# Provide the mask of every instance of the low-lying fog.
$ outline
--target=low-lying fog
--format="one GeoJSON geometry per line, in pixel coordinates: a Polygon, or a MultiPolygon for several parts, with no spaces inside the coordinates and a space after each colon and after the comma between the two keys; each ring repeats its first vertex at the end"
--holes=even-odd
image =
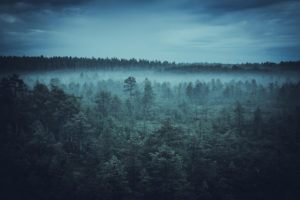
{"type": "Polygon", "coordinates": [[[233,73],[229,72],[225,73],[209,72],[188,73],[184,72],[162,72],[147,70],[134,70],[136,71],[128,70],[99,70],[97,71],[59,71],[51,72],[35,73],[31,73],[21,74],[21,76],[28,85],[33,86],[37,82],[49,84],[51,79],[56,78],[63,84],[78,83],[82,84],[87,83],[97,84],[100,81],[107,81],[109,80],[119,82],[123,82],[127,78],[131,76],[135,77],[137,83],[141,83],[147,78],[153,83],[161,83],[165,82],[169,83],[174,86],[180,83],[196,82],[197,81],[204,82],[208,82],[213,79],[217,80],[218,79],[223,83],[234,81],[236,82],[241,81],[251,81],[255,79],[257,83],[263,85],[267,85],[272,82],[276,82],[279,84],[286,82],[297,82],[300,80],[300,76],[297,74],[287,73],[283,74],[273,73],[233,73]]]}

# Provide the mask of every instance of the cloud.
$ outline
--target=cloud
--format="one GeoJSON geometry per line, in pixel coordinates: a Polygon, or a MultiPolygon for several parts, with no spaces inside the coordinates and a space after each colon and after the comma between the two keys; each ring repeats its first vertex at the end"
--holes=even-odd
{"type": "Polygon", "coordinates": [[[83,3],[89,1],[87,0],[20,0],[1,0],[0,4],[5,5],[14,5],[19,6],[28,4],[31,5],[51,5],[55,6],[70,5],[78,4],[83,3]]]}
{"type": "Polygon", "coordinates": [[[258,9],[263,8],[274,5],[283,3],[296,2],[300,2],[300,0],[253,0],[249,1],[233,0],[221,0],[223,1],[215,0],[206,1],[204,0],[181,0],[179,5],[179,9],[185,8],[186,9],[191,11],[195,13],[209,13],[215,15],[224,14],[230,12],[239,11],[243,11],[251,9],[258,9]]]}
{"type": "MultiPolygon", "coordinates": [[[[159,1],[159,0],[20,0],[1,0],[0,2],[0,6],[4,6],[9,7],[13,9],[26,10],[44,8],[46,7],[55,9],[56,8],[63,8],[73,6],[77,6],[86,5],[92,3],[93,5],[102,6],[112,6],[116,7],[124,5],[134,6],[139,5],[146,5],[155,3],[159,1]]],[[[162,1],[167,1],[165,0],[160,0],[162,1]]]]}
{"type": "Polygon", "coordinates": [[[0,20],[7,23],[15,23],[17,20],[18,19],[14,16],[7,14],[0,14],[0,20]]]}
{"type": "Polygon", "coordinates": [[[78,0],[74,1],[68,0],[25,0],[21,2],[17,0],[1,0],[0,5],[0,55],[55,55],[115,57],[157,59],[184,62],[214,61],[223,62],[264,61],[268,60],[275,61],[287,59],[300,59],[294,51],[299,49],[300,43],[300,13],[300,0],[285,1],[281,0],[242,1],[238,0],[209,1],[199,0],[179,0],[175,1],[167,0],[78,0]]]}

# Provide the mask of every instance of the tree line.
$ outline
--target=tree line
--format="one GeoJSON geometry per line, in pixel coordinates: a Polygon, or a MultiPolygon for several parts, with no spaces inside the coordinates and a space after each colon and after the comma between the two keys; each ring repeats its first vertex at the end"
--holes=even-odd
{"type": "Polygon", "coordinates": [[[0,56],[0,71],[5,72],[22,72],[39,71],[70,70],[89,69],[93,70],[106,69],[114,69],[118,68],[125,69],[153,69],[161,71],[176,72],[248,72],[253,72],[296,71],[298,72],[300,68],[300,61],[294,61],[275,63],[270,62],[258,63],[229,64],[213,63],[195,63],[191,64],[187,63],[179,63],[164,61],[151,61],[144,59],[138,59],[101,58],[69,57],[48,57],[40,56],[36,57],[22,56],[0,56]]]}

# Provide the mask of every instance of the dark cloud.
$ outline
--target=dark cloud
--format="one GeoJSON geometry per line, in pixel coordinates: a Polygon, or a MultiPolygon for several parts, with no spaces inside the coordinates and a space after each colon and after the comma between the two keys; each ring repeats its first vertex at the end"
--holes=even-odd
{"type": "Polygon", "coordinates": [[[40,12],[46,10],[51,10],[56,12],[60,12],[67,8],[71,8],[76,6],[78,7],[86,4],[92,1],[88,0],[61,0],[63,1],[57,0],[6,0],[0,0],[0,12],[5,13],[10,13],[16,15],[22,16],[24,13],[27,14],[33,12],[40,12]]]}
{"type": "Polygon", "coordinates": [[[87,4],[92,2],[98,5],[113,5],[115,6],[127,4],[130,5],[141,5],[145,4],[154,3],[158,1],[159,0],[0,0],[0,5],[2,5],[20,7],[28,5],[36,7],[48,6],[57,7],[73,6],[87,4]]]}
{"type": "Polygon", "coordinates": [[[124,56],[149,58],[150,54],[152,59],[165,59],[174,60],[179,57],[181,61],[202,61],[207,58],[211,58],[215,61],[228,60],[233,62],[243,54],[252,60],[243,61],[251,61],[260,56],[260,60],[297,60],[300,44],[300,0],[251,0],[247,1],[237,0],[111,0],[0,0],[0,55],[38,55],[42,54],[55,55],[74,55],[79,56],[83,53],[87,56],[124,56]],[[99,55],[98,52],[104,53],[99,55]]]}
{"type": "Polygon", "coordinates": [[[88,2],[90,0],[1,0],[0,3],[0,4],[5,5],[19,5],[23,4],[38,5],[52,5],[56,6],[67,5],[72,5],[80,3],[88,2]]]}
{"type": "Polygon", "coordinates": [[[179,9],[189,9],[195,12],[201,12],[215,14],[221,14],[236,11],[241,11],[251,9],[257,9],[282,3],[293,2],[300,2],[300,0],[251,0],[247,1],[235,0],[221,0],[223,1],[215,0],[208,1],[202,0],[184,0],[182,4],[179,5],[179,9]]]}
{"type": "Polygon", "coordinates": [[[126,8],[130,8],[134,9],[138,7],[148,6],[149,5],[154,4],[158,2],[165,1],[170,1],[168,0],[160,0],[162,1],[156,0],[0,0],[0,13],[8,13],[21,16],[25,13],[26,14],[31,13],[44,12],[45,10],[60,13],[70,12],[74,11],[79,8],[83,11],[88,12],[95,9],[102,10],[118,10],[126,8]]]}
{"type": "Polygon", "coordinates": [[[176,4],[178,9],[186,10],[190,10],[194,12],[204,13],[219,14],[236,11],[241,11],[249,9],[256,9],[265,7],[277,4],[291,2],[300,2],[300,0],[251,0],[247,1],[235,0],[209,0],[211,1],[203,0],[150,0],[0,0],[0,7],[7,9],[8,7],[12,12],[15,10],[22,11],[20,10],[43,9],[46,7],[50,9],[62,8],[76,6],[80,6],[84,5],[91,4],[95,6],[111,6],[111,8],[116,8],[124,6],[130,7],[134,7],[144,5],[154,5],[152,4],[170,5],[169,8],[170,8],[176,4]]]}

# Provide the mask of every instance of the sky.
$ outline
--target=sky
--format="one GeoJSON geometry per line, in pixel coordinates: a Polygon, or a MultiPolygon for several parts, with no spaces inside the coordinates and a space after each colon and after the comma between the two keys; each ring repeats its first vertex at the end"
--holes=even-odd
{"type": "Polygon", "coordinates": [[[300,59],[300,0],[168,0],[20,0],[0,0],[0,55],[33,56],[65,56],[113,58],[111,57],[130,59],[130,58],[167,61],[184,63],[189,62],[230,63],[295,61],[300,59]]]}

